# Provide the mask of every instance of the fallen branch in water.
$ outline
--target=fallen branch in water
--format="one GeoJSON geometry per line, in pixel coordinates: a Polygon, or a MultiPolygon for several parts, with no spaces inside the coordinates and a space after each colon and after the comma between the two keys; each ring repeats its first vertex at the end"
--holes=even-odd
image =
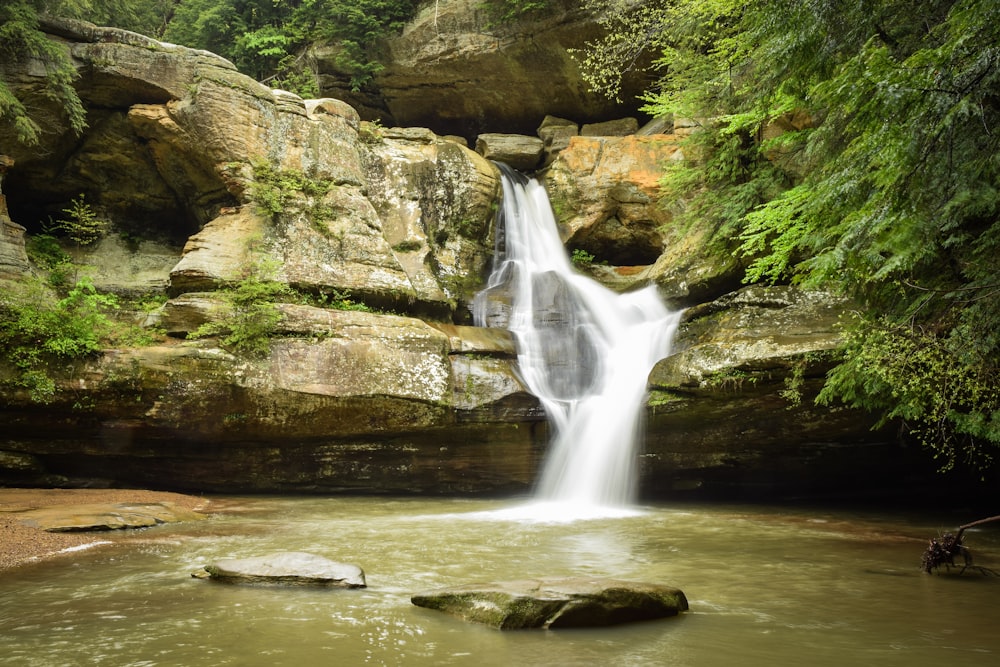
{"type": "Polygon", "coordinates": [[[963,558],[963,565],[960,574],[970,567],[986,575],[1000,576],[1000,574],[992,570],[974,565],[971,553],[963,543],[963,532],[968,528],[995,521],[1000,521],[1000,514],[968,523],[960,526],[956,534],[946,533],[939,538],[932,538],[921,559],[921,567],[924,572],[929,573],[943,565],[949,568],[956,566],[955,559],[958,555],[963,558]]]}

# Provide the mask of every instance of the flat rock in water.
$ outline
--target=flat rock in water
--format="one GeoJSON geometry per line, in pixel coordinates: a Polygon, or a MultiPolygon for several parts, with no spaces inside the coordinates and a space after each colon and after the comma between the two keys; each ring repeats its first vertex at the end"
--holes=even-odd
{"type": "Polygon", "coordinates": [[[204,518],[204,515],[168,502],[148,503],[125,503],[54,505],[20,512],[20,521],[26,525],[50,532],[72,532],[101,531],[148,527],[164,523],[170,523],[204,518]]]}
{"type": "Polygon", "coordinates": [[[611,579],[567,578],[517,581],[470,585],[448,588],[412,596],[411,602],[417,606],[443,611],[466,620],[485,624],[500,629],[596,627],[675,616],[689,607],[683,591],[663,585],[630,582],[611,579]]]}
{"type": "Polygon", "coordinates": [[[241,559],[224,559],[205,566],[203,570],[196,572],[192,576],[232,583],[302,585],[354,588],[367,587],[363,570],[356,565],[337,562],[312,554],[300,552],[282,552],[271,555],[241,559]]]}

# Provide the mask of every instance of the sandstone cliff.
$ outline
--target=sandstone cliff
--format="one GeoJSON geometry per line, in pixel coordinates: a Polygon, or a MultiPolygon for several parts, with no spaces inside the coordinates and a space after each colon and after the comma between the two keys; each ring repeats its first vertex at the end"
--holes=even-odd
{"type": "MultiPolygon", "coordinates": [[[[338,99],[307,100],[257,84],[217,56],[161,43],[123,31],[53,20],[46,27],[71,55],[80,74],[78,91],[88,110],[89,128],[78,140],[60,123],[57,108],[41,148],[21,150],[0,127],[0,145],[12,161],[2,183],[11,216],[0,215],[0,270],[20,281],[43,268],[29,265],[23,244],[81,193],[113,230],[94,246],[65,248],[101,288],[125,295],[166,295],[170,299],[145,321],[167,333],[159,345],[117,349],[62,372],[52,403],[38,404],[19,388],[4,385],[0,407],[6,427],[0,450],[0,482],[43,484],[132,484],[205,491],[300,491],[388,493],[511,493],[530,488],[547,439],[544,415],[517,378],[510,334],[468,326],[468,300],[482,286],[493,248],[493,215],[499,191],[497,169],[474,150],[421,127],[388,128],[363,121],[353,107],[338,99]],[[255,266],[313,303],[283,303],[269,353],[258,359],[231,354],[214,339],[187,339],[201,324],[226,323],[232,312],[219,290],[239,281],[255,266]],[[377,312],[353,312],[320,307],[325,299],[346,297],[377,312]]],[[[864,457],[873,476],[903,466],[892,438],[870,432],[865,416],[809,405],[824,363],[820,353],[837,345],[832,323],[844,304],[790,288],[739,290],[738,262],[708,262],[696,235],[670,229],[669,211],[657,198],[657,170],[677,152],[670,132],[622,136],[610,126],[578,127],[590,114],[585,103],[561,107],[553,95],[539,113],[572,111],[574,120],[546,119],[530,149],[553,201],[568,247],[587,251],[608,264],[589,267],[596,277],[622,291],[652,283],[676,307],[692,307],[675,355],[653,370],[649,433],[642,461],[645,491],[657,494],[833,491],[858,478],[853,464],[864,457]],[[790,403],[784,381],[799,376],[802,403],[790,403]]],[[[42,72],[30,63],[20,68],[1,63],[5,76],[29,96],[42,72]]],[[[525,83],[511,78],[519,57],[499,48],[496,88],[509,91],[525,83]]],[[[482,101],[469,108],[443,103],[473,125],[482,101]]],[[[424,15],[404,36],[418,44],[429,19],[424,15]]],[[[399,93],[402,106],[422,118],[416,98],[399,93]]],[[[450,94],[442,82],[441,99],[423,92],[423,102],[438,104],[450,94]]],[[[499,114],[493,122],[521,123],[499,114]]]]}
{"type": "Polygon", "coordinates": [[[478,0],[442,0],[425,4],[401,35],[386,40],[378,50],[378,60],[386,65],[369,86],[357,91],[351,89],[348,76],[336,67],[334,49],[319,46],[311,54],[323,94],[348,101],[370,119],[381,119],[384,124],[428,127],[438,133],[460,135],[471,141],[483,132],[513,132],[532,135],[546,115],[572,118],[578,122],[591,122],[635,114],[641,103],[636,99],[650,83],[638,70],[623,81],[622,102],[613,102],[590,90],[570,52],[601,36],[601,29],[596,17],[574,0],[549,0],[545,9],[513,22],[501,22],[478,0]]]}

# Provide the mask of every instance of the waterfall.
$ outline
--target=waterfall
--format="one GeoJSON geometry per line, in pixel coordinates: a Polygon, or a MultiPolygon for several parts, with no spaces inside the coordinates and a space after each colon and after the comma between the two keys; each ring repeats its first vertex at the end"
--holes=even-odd
{"type": "Polygon", "coordinates": [[[478,326],[506,326],[515,336],[518,354],[518,370],[526,386],[541,401],[554,433],[535,492],[536,500],[556,503],[585,514],[589,508],[624,507],[635,500],[637,450],[648,373],[656,361],[666,356],[681,314],[668,312],[652,286],[626,294],[614,293],[574,269],[560,238],[548,197],[540,183],[499,164],[503,178],[503,203],[498,218],[494,267],[487,288],[477,295],[473,313],[478,326]]]}

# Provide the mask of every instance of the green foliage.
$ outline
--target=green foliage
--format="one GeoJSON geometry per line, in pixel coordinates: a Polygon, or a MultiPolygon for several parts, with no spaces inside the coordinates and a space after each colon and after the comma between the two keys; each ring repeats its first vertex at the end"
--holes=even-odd
{"type": "Polygon", "coordinates": [[[372,312],[372,309],[364,303],[356,300],[347,292],[333,289],[326,291],[316,295],[309,295],[302,299],[303,303],[316,307],[348,311],[372,312]]]}
{"type": "Polygon", "coordinates": [[[70,262],[71,258],[62,247],[57,238],[50,234],[36,234],[27,238],[26,251],[29,259],[37,265],[45,269],[51,269],[70,262]]]}
{"type": "Polygon", "coordinates": [[[324,203],[324,198],[333,186],[331,182],[312,178],[297,170],[276,170],[267,160],[257,160],[252,163],[254,178],[250,190],[250,198],[262,211],[274,217],[292,210],[300,210],[308,214],[311,222],[316,229],[325,235],[329,233],[325,222],[335,215],[331,207],[324,203]]]}
{"type": "Polygon", "coordinates": [[[85,196],[81,194],[78,198],[73,199],[70,206],[62,211],[67,216],[55,222],[54,229],[63,232],[72,240],[80,246],[89,245],[104,237],[110,228],[109,222],[99,216],[85,200],[85,196]]]}
{"type": "Polygon", "coordinates": [[[535,15],[548,9],[550,5],[548,0],[483,0],[482,5],[500,23],[512,22],[517,20],[535,15]]]}
{"type": "Polygon", "coordinates": [[[806,377],[806,372],[816,367],[816,365],[822,363],[826,365],[833,359],[837,352],[822,351],[820,352],[810,352],[799,356],[793,361],[790,374],[784,378],[784,388],[778,394],[788,402],[788,409],[801,407],[806,377]]]}
{"type": "Polygon", "coordinates": [[[414,14],[417,4],[414,0],[302,0],[294,3],[278,2],[271,0],[181,0],[165,32],[166,38],[189,46],[211,50],[232,60],[242,72],[305,96],[316,96],[319,85],[302,64],[301,57],[312,42],[325,41],[336,46],[335,63],[350,76],[352,88],[359,89],[382,67],[367,54],[378,40],[395,32],[414,14]]]}
{"type": "Polygon", "coordinates": [[[850,336],[847,359],[830,375],[823,401],[842,400],[906,422],[913,433],[950,463],[981,458],[984,444],[1000,445],[1000,430],[996,426],[1000,317],[996,263],[1000,244],[1000,120],[1000,4],[989,0],[873,0],[861,3],[713,0],[664,0],[638,4],[616,0],[607,6],[611,38],[592,45],[586,61],[594,86],[614,95],[619,77],[640,61],[643,48],[656,50],[659,77],[647,109],[661,116],[697,120],[698,129],[684,142],[685,161],[668,168],[663,181],[667,200],[678,202],[679,220],[715,232],[719,251],[730,251],[732,238],[751,261],[746,279],[841,290],[866,313],[850,336]]]}
{"type": "Polygon", "coordinates": [[[361,121],[359,128],[359,137],[365,144],[378,144],[383,142],[385,129],[380,120],[377,119],[373,121],[361,121]]]}
{"type": "Polygon", "coordinates": [[[86,125],[85,110],[72,84],[77,75],[66,49],[62,43],[49,39],[40,27],[40,15],[44,14],[89,20],[100,25],[112,25],[153,35],[160,36],[176,0],[4,0],[0,5],[0,61],[7,63],[24,63],[33,61],[45,69],[45,82],[42,90],[28,93],[26,98],[19,97],[9,82],[0,77],[0,121],[11,126],[18,141],[27,146],[37,145],[44,133],[67,127],[78,135],[86,125]],[[62,111],[56,118],[45,110],[54,102],[62,111]]]}
{"type": "Polygon", "coordinates": [[[37,286],[25,294],[0,296],[0,339],[5,359],[17,370],[13,384],[28,389],[32,400],[45,403],[54,395],[56,387],[53,370],[65,368],[67,362],[95,356],[115,329],[108,314],[119,306],[113,295],[99,293],[89,279],[81,279],[64,299],[52,303],[37,286]]]}
{"type": "Polygon", "coordinates": [[[21,99],[5,80],[0,79],[0,122],[8,123],[13,127],[17,140],[26,145],[36,145],[47,128],[64,122],[78,134],[85,126],[85,113],[81,102],[72,85],[76,75],[67,51],[58,43],[49,39],[39,28],[39,15],[48,5],[41,0],[6,0],[0,7],[0,59],[11,63],[38,62],[45,70],[44,88],[38,94],[38,99],[21,99]],[[40,116],[32,107],[35,102],[55,101],[62,108],[64,120],[40,116]]]}
{"type": "Polygon", "coordinates": [[[270,341],[281,321],[281,314],[275,304],[294,294],[287,284],[275,281],[273,277],[276,267],[264,262],[253,264],[243,278],[218,294],[231,306],[232,314],[223,321],[215,321],[204,324],[191,334],[192,338],[221,336],[220,341],[227,350],[252,358],[266,357],[270,349],[270,341]]]}
{"type": "Polygon", "coordinates": [[[997,357],[983,359],[981,346],[962,335],[960,328],[945,336],[924,327],[899,325],[884,317],[878,319],[862,318],[852,330],[845,351],[845,361],[833,370],[819,398],[822,403],[844,402],[850,406],[882,411],[882,424],[891,419],[900,419],[910,433],[934,451],[945,471],[960,462],[982,469],[993,462],[993,450],[1000,441],[1000,390],[997,357]]]}
{"type": "Polygon", "coordinates": [[[26,251],[29,259],[46,272],[49,285],[58,290],[68,288],[71,276],[75,273],[75,268],[69,255],[63,248],[58,239],[50,234],[38,234],[28,238],[26,244],[26,251]]]}
{"type": "Polygon", "coordinates": [[[595,256],[585,250],[579,248],[572,250],[571,257],[571,261],[573,265],[579,268],[583,268],[588,267],[594,263],[595,256]]]}
{"type": "Polygon", "coordinates": [[[755,385],[759,381],[759,377],[742,370],[734,369],[718,372],[714,372],[706,376],[703,380],[703,384],[707,387],[724,391],[740,392],[745,384],[755,385]]]}

